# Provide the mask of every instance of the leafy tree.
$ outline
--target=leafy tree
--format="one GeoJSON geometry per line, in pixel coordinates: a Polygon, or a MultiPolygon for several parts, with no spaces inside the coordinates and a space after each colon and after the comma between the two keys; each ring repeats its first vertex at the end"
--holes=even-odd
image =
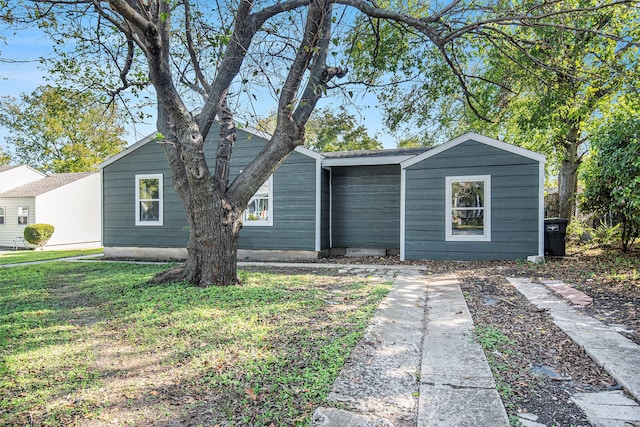
{"type": "Polygon", "coordinates": [[[27,164],[45,172],[76,172],[97,170],[101,162],[123,149],[127,144],[122,137],[124,130],[115,108],[102,105],[88,92],[81,93],[73,90],[47,86],[41,86],[30,95],[22,95],[20,102],[10,97],[0,100],[0,124],[11,132],[6,138],[7,144],[12,148],[14,161],[27,164]]]}
{"type": "MultiPolygon", "coordinates": [[[[640,34],[632,23],[640,19],[638,9],[620,5],[602,12],[580,23],[592,31],[584,33],[555,33],[538,28],[519,28],[515,31],[529,42],[520,49],[511,48],[509,55],[518,61],[507,63],[504,59],[505,46],[496,44],[490,47],[487,53],[492,59],[487,73],[509,83],[511,95],[504,90],[494,91],[487,99],[494,110],[502,104],[502,111],[495,111],[499,120],[494,129],[511,142],[546,154],[558,173],[559,215],[570,219],[575,211],[578,171],[588,148],[589,137],[596,131],[597,119],[610,111],[608,107],[622,94],[640,90],[640,83],[637,78],[640,65],[638,58],[638,45],[640,34]],[[542,68],[543,72],[535,74],[530,71],[535,68],[542,68]],[[608,33],[610,38],[598,37],[598,33],[608,33]]],[[[558,19],[558,25],[569,25],[574,22],[571,18],[558,19]]]]}
{"type": "MultiPolygon", "coordinates": [[[[592,123],[619,94],[640,89],[638,50],[640,39],[637,23],[640,18],[638,7],[620,3],[601,9],[594,1],[575,2],[576,7],[594,8],[594,13],[587,15],[558,14],[558,2],[533,6],[549,14],[553,26],[519,26],[483,29],[484,37],[478,37],[444,60],[455,61],[456,66],[449,69],[442,66],[442,60],[427,52],[427,58],[418,63],[413,56],[405,56],[411,49],[411,35],[392,30],[369,31],[368,40],[405,40],[401,54],[385,66],[392,71],[395,81],[409,80],[407,70],[413,72],[412,64],[426,69],[439,78],[380,89],[380,96],[387,108],[388,121],[392,127],[413,116],[418,126],[426,124],[438,127],[444,139],[472,129],[545,154],[553,171],[557,171],[560,200],[560,216],[570,218],[574,208],[578,169],[587,150],[587,142],[593,129],[592,123]],[[463,92],[455,90],[456,80],[463,81],[463,92]],[[586,31],[557,31],[578,26],[586,31]]],[[[362,72],[371,72],[365,67],[362,72]]]]}
{"type": "MultiPolygon", "coordinates": [[[[160,140],[170,166],[174,186],[185,207],[190,232],[187,261],[183,268],[168,272],[157,280],[184,280],[204,286],[236,284],[237,237],[242,224],[242,214],[249,200],[292,149],[304,143],[304,128],[319,99],[337,85],[335,80],[344,76],[360,50],[371,53],[360,58],[378,75],[394,71],[380,66],[400,55],[417,60],[412,80],[430,82],[424,72],[441,71],[428,77],[455,75],[438,89],[469,91],[468,79],[459,69],[458,58],[465,56],[467,42],[504,33],[510,28],[521,25],[546,27],[551,31],[587,31],[579,26],[557,27],[555,17],[567,15],[576,19],[592,15],[606,6],[586,6],[566,0],[551,3],[555,9],[550,14],[544,3],[453,1],[447,4],[414,2],[353,0],[286,0],[278,2],[226,1],[213,2],[113,0],[104,1],[68,0],[35,0],[26,2],[27,10],[61,44],[74,39],[73,52],[61,52],[53,73],[63,72],[67,83],[101,88],[114,100],[129,90],[140,91],[152,86],[157,104],[158,131],[164,137],[160,140]],[[259,87],[265,87],[277,100],[277,123],[270,142],[233,181],[229,176],[229,160],[236,137],[234,118],[242,107],[259,101],[259,87]],[[379,24],[388,25],[403,34],[412,35],[407,53],[398,50],[407,39],[391,45],[343,35],[352,29],[373,28],[379,24]],[[217,118],[221,126],[214,165],[207,165],[202,145],[217,118]],[[190,113],[192,104],[201,107],[197,116],[190,113]]],[[[354,81],[372,81],[365,73],[354,73],[354,81]]]]}
{"type": "MultiPolygon", "coordinates": [[[[368,135],[367,130],[363,125],[358,125],[355,116],[347,112],[344,107],[340,107],[337,115],[332,108],[327,107],[322,109],[314,111],[310,117],[305,127],[305,146],[315,151],[320,152],[367,150],[379,150],[383,148],[382,143],[368,135]]],[[[276,115],[272,115],[259,121],[257,128],[270,134],[274,131],[276,123],[276,115]]]]}
{"type": "Polygon", "coordinates": [[[356,123],[355,116],[347,112],[344,108],[340,108],[337,114],[330,108],[325,108],[314,112],[307,125],[306,130],[311,137],[307,136],[307,147],[315,151],[321,152],[344,151],[367,150],[379,150],[383,148],[382,143],[368,135],[367,130],[364,126],[356,123]]]}
{"type": "Polygon", "coordinates": [[[10,156],[6,153],[4,151],[1,146],[0,149],[0,165],[5,165],[10,163],[11,161],[11,160],[10,156]]]}
{"type": "Polygon", "coordinates": [[[592,137],[592,154],[583,173],[585,186],[583,197],[582,206],[587,212],[591,212],[602,218],[610,217],[621,227],[621,247],[624,252],[630,250],[636,238],[640,235],[640,104],[636,99],[632,101],[625,98],[618,100],[614,110],[592,137]]]}

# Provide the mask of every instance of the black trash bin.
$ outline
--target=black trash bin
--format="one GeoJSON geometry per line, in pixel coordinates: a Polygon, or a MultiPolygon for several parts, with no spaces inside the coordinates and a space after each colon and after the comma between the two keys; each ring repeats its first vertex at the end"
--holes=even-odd
{"type": "Polygon", "coordinates": [[[544,220],[544,246],[545,256],[565,256],[566,246],[565,242],[567,225],[570,220],[563,218],[549,218],[544,220]]]}

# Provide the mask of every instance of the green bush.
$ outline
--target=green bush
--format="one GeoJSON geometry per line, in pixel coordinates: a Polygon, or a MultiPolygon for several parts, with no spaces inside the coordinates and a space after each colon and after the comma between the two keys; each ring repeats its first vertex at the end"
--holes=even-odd
{"type": "Polygon", "coordinates": [[[594,234],[594,229],[590,227],[586,222],[582,220],[574,217],[567,227],[566,232],[567,239],[577,244],[587,243],[593,240],[594,234]]]}
{"type": "Polygon", "coordinates": [[[49,240],[53,234],[54,230],[53,226],[49,224],[33,224],[27,226],[24,231],[24,237],[27,242],[40,248],[44,247],[49,240]]]}

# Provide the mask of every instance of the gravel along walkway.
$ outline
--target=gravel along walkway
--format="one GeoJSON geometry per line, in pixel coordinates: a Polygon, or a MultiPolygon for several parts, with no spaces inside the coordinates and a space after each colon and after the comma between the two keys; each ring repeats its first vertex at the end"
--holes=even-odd
{"type": "Polygon", "coordinates": [[[621,385],[628,392],[638,401],[640,401],[640,347],[614,330],[610,327],[595,319],[577,312],[565,302],[551,295],[544,286],[525,279],[507,278],[513,285],[531,301],[539,307],[549,311],[555,323],[563,330],[579,345],[621,385]]]}

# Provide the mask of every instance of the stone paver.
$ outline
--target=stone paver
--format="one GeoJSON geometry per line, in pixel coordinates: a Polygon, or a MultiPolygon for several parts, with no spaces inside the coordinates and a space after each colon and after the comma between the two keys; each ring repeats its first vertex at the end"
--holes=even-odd
{"type": "Polygon", "coordinates": [[[533,282],[529,279],[515,278],[507,278],[515,287],[533,303],[539,307],[548,310],[552,317],[555,324],[566,332],[593,360],[607,371],[636,401],[640,402],[640,346],[618,333],[615,329],[589,316],[584,315],[560,299],[551,294],[545,286],[533,282]]]}
{"type": "Polygon", "coordinates": [[[345,410],[333,408],[325,408],[321,407],[316,410],[313,415],[313,425],[317,427],[374,427],[392,427],[392,424],[387,420],[376,416],[364,415],[345,410]]]}
{"type": "Polygon", "coordinates": [[[394,282],[394,287],[381,303],[368,327],[364,337],[354,350],[350,358],[334,383],[328,399],[344,409],[340,410],[329,408],[318,408],[314,415],[314,423],[318,426],[375,426],[382,425],[405,426],[415,426],[417,409],[418,379],[424,318],[425,288],[423,279],[415,271],[399,275],[394,282]]]}
{"type": "Polygon", "coordinates": [[[590,421],[597,427],[619,427],[640,426],[640,406],[633,400],[625,396],[623,392],[619,391],[609,391],[611,392],[588,393],[578,393],[571,398],[585,413],[590,421]]]}
{"type": "Polygon", "coordinates": [[[593,299],[587,295],[571,286],[560,281],[550,280],[545,280],[541,282],[550,289],[561,296],[567,300],[572,304],[576,305],[585,306],[592,304],[593,299]]]}
{"type": "Polygon", "coordinates": [[[497,427],[510,425],[504,406],[496,389],[494,380],[482,349],[473,336],[473,322],[458,282],[454,275],[445,275],[427,279],[427,318],[422,350],[421,381],[418,420],[418,427],[492,426],[497,427]]]}

